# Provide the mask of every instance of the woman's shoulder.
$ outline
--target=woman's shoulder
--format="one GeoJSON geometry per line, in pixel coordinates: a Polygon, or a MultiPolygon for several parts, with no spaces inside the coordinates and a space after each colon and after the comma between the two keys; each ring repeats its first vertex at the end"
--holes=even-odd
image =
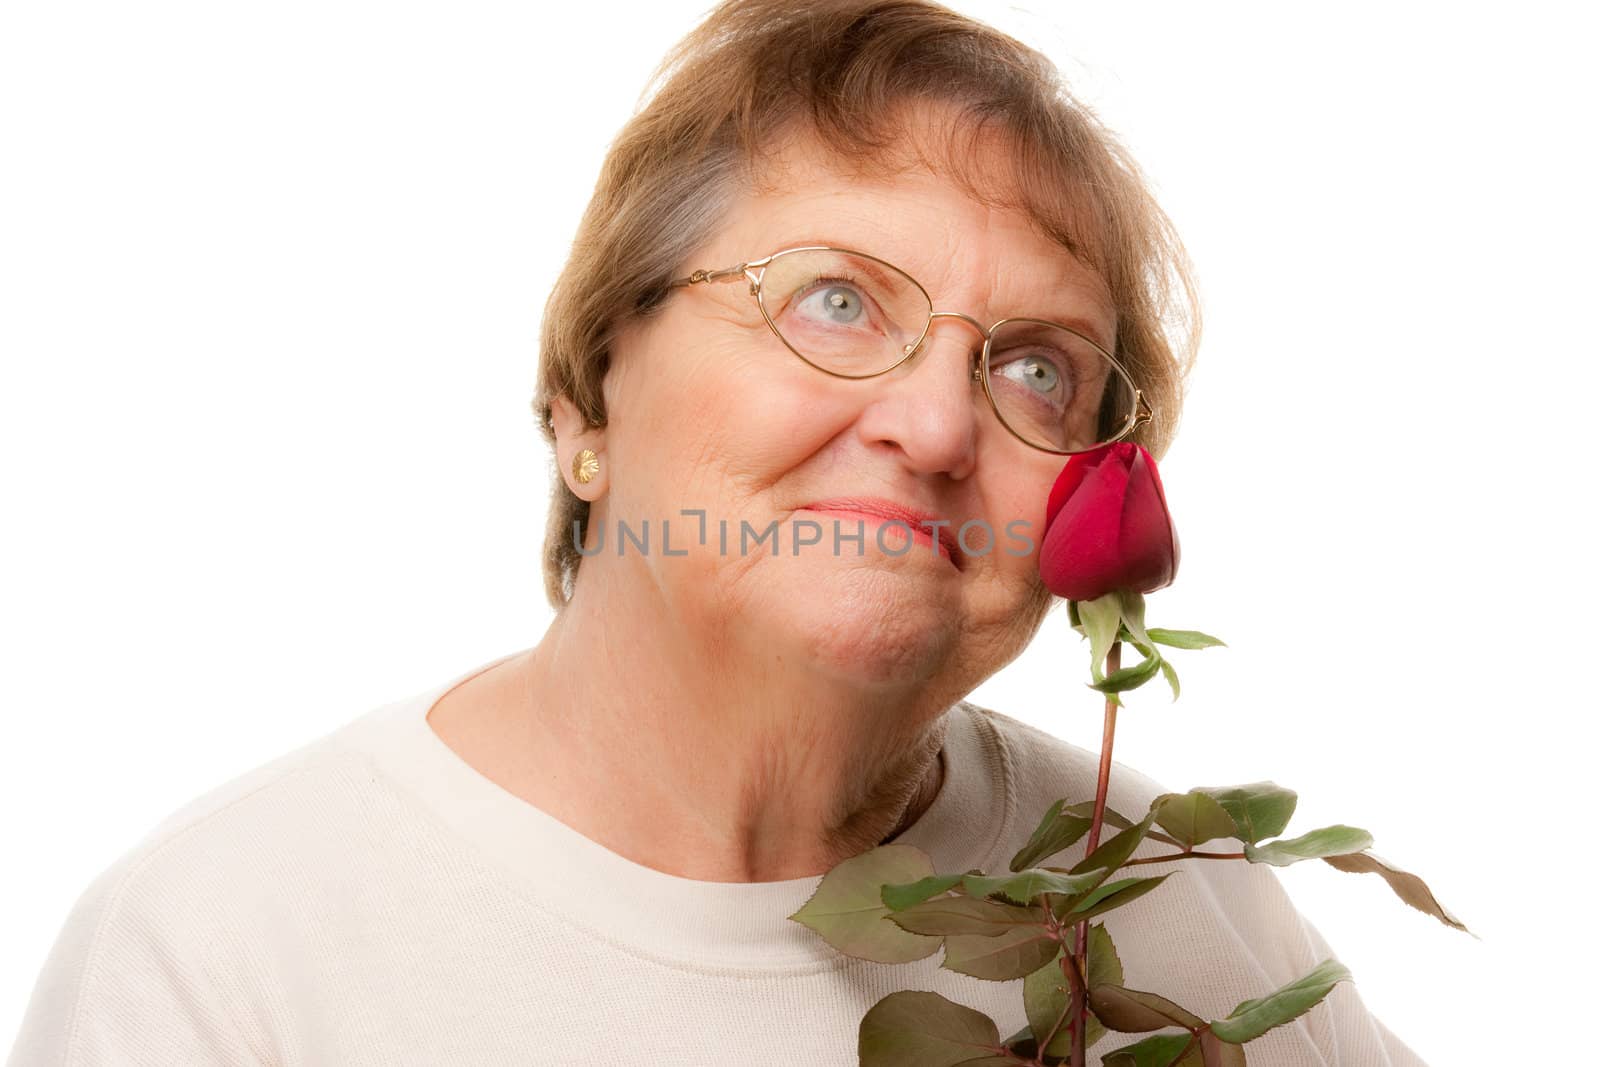
{"type": "MultiPolygon", "coordinates": [[[[103,1063],[129,1054],[119,1005],[139,1004],[138,1048],[175,1063],[180,1048],[212,1063],[222,1047],[240,1062],[249,1061],[212,979],[252,944],[265,944],[277,916],[294,914],[318,898],[333,899],[339,880],[348,881],[348,856],[359,848],[364,828],[380,822],[382,786],[347,735],[378,713],[371,711],[330,732],[211,787],[156,820],[144,835],[99,869],[74,900],[39,973],[16,1047],[103,1063]]],[[[36,1062],[19,1051],[17,1062],[36,1062]]]]}
{"type": "Polygon", "coordinates": [[[136,864],[142,859],[175,848],[182,848],[185,837],[221,823],[247,818],[284,801],[298,791],[316,788],[322,778],[353,758],[353,754],[336,742],[340,731],[334,731],[267,759],[255,766],[209,786],[156,819],[121,861],[136,864]]]}
{"type": "Polygon", "coordinates": [[[208,788],[154,820],[141,836],[102,866],[76,899],[68,925],[101,931],[135,924],[153,933],[169,922],[196,929],[210,916],[221,924],[244,912],[263,897],[317,892],[314,882],[332,876],[361,839],[393,838],[413,816],[371,759],[372,740],[393,732],[410,701],[398,701],[362,711],[325,733],[208,788]],[[315,875],[321,862],[325,875],[315,875]]]}

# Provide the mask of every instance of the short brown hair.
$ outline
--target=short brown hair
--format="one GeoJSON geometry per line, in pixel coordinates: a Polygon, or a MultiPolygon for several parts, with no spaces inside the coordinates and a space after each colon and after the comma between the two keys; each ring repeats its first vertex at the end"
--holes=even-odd
{"type": "MultiPolygon", "coordinates": [[[[607,422],[601,385],[610,363],[609,349],[623,324],[658,307],[675,270],[713,231],[731,198],[781,133],[798,125],[859,170],[888,161],[902,139],[904,105],[927,101],[955,105],[966,122],[951,128],[947,159],[968,193],[993,200],[995,190],[979,188],[961,167],[979,134],[1001,132],[1012,151],[1013,200],[1045,233],[1103,276],[1117,311],[1117,355],[1156,412],[1133,436],[1159,459],[1172,440],[1198,339],[1199,309],[1187,255],[1138,167],[1114,135],[1068,92],[1051,60],[1006,34],[926,0],[726,0],[669,52],[650,83],[655,90],[614,141],[542,319],[540,368],[533,411],[552,449],[551,400],[565,394],[592,427],[607,422]]],[[[572,595],[590,510],[555,471],[544,550],[545,594],[558,611],[572,595]]]]}

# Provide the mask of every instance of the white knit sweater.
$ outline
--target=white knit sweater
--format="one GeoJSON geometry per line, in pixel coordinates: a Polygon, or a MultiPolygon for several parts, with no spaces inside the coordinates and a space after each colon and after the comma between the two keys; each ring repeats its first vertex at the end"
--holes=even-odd
{"type": "MultiPolygon", "coordinates": [[[[1019,980],[991,983],[939,968],[942,952],[912,964],[882,965],[843,956],[789,916],[809,898],[822,876],[747,885],[686,880],[628,861],[482,777],[434,733],[425,715],[443,693],[508,657],[502,657],[411,698],[381,707],[186,804],[96,878],[78,900],[43,967],[8,1064],[14,1067],[69,1065],[587,1065],[856,1064],[858,1022],[874,1003],[894,990],[927,989],[991,1015],[1004,1038],[1025,1025],[1019,980]]],[[[1151,865],[1139,873],[1179,872],[1149,894],[1106,916],[1130,986],[1160,993],[1211,1018],[1301,975],[1333,952],[1295,909],[1271,869],[1241,861],[1151,865]]],[[[964,702],[951,709],[943,788],[923,816],[895,840],[927,850],[939,872],[1001,871],[1054,799],[1093,797],[1096,756],[1018,721],[964,702]]],[[[1348,981],[1308,1014],[1245,1046],[1251,1063],[1268,1067],[1419,1067],[1423,1062],[1366,1010],[1348,981]]],[[[1162,788],[1121,764],[1114,765],[1109,803],[1137,819],[1162,788]]],[[[1110,1033],[1091,1050],[1089,1061],[1139,1036],[1110,1033]]],[[[1082,855],[1082,842],[1051,862],[1062,866],[1082,855]]],[[[1136,856],[1167,849],[1147,841],[1136,856]]]]}

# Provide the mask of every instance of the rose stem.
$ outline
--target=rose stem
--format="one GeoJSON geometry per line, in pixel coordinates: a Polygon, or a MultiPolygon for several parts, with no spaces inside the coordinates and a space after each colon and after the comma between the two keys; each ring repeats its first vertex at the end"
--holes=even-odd
{"type": "MultiPolygon", "coordinates": [[[[1098,845],[1107,795],[1117,706],[1114,694],[1108,694],[1105,708],[1103,734],[1095,798],[1090,829],[1086,841],[1086,855],[1092,853],[1098,845]]],[[[1071,1067],[1084,1067],[1087,1000],[1086,995],[1077,999],[1071,1050],[1071,1067]]],[[[1075,955],[1084,968],[1084,978],[1087,985],[1087,941],[1088,919],[1077,923],[1075,934],[1075,955]]],[[[1120,667],[1120,641],[1114,639],[1107,653],[1105,673],[1108,677],[1120,667]]]]}

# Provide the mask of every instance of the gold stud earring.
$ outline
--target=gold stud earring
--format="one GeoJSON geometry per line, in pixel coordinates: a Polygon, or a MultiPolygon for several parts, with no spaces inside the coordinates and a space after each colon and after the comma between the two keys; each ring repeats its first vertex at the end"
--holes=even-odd
{"type": "Polygon", "coordinates": [[[572,466],[573,476],[581,484],[587,484],[598,474],[599,466],[597,455],[592,449],[583,448],[574,457],[572,466]]]}

